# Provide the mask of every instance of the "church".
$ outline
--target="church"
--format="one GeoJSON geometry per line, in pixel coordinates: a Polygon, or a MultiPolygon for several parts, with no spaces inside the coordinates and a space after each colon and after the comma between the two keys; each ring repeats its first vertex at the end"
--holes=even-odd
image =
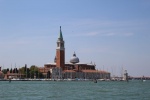
{"type": "Polygon", "coordinates": [[[80,79],[110,79],[110,73],[106,71],[97,70],[95,69],[96,65],[91,62],[92,63],[80,63],[78,56],[77,58],[75,51],[69,62],[65,62],[65,44],[62,33],[61,26],[60,27],[60,31],[59,36],[57,41],[56,54],[55,58],[53,63],[50,63],[44,64],[44,67],[39,68],[39,71],[48,78],[55,79],[77,79],[75,78],[80,79]]]}

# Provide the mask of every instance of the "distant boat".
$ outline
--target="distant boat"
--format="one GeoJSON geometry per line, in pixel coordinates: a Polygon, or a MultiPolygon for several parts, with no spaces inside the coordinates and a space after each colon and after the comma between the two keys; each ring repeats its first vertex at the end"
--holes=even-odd
{"type": "Polygon", "coordinates": [[[142,80],[142,82],[145,82],[147,80],[142,80]]]}
{"type": "Polygon", "coordinates": [[[144,77],[144,75],[142,79],[141,77],[143,83],[144,82],[146,81],[144,77]]]}

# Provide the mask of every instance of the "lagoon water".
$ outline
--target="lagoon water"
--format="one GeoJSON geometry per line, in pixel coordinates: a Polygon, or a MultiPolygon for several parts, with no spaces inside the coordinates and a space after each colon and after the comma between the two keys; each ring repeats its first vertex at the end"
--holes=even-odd
{"type": "Polygon", "coordinates": [[[98,83],[94,83],[93,81],[13,81],[10,83],[7,81],[0,81],[0,100],[150,100],[150,81],[146,81],[144,82],[136,80],[134,81],[125,82],[119,81],[121,82],[113,81],[108,81],[110,82],[104,81],[98,81],[98,83]]]}

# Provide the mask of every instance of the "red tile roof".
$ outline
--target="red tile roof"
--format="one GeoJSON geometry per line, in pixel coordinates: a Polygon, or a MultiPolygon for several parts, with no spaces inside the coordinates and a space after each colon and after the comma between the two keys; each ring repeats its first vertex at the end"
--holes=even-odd
{"type": "Polygon", "coordinates": [[[93,73],[109,73],[109,72],[97,70],[82,70],[82,72],[86,72],[93,73]]]}
{"type": "MultiPolygon", "coordinates": [[[[82,70],[79,72],[83,72],[94,73],[109,73],[109,72],[97,70],[82,70]]],[[[65,70],[62,72],[76,72],[78,71],[72,70],[65,70]]]]}

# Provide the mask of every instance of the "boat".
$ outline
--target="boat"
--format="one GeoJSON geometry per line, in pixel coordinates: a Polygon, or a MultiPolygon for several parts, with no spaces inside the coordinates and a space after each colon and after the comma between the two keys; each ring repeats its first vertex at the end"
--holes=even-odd
{"type": "Polygon", "coordinates": [[[147,80],[142,80],[142,82],[145,82],[147,80]]]}

